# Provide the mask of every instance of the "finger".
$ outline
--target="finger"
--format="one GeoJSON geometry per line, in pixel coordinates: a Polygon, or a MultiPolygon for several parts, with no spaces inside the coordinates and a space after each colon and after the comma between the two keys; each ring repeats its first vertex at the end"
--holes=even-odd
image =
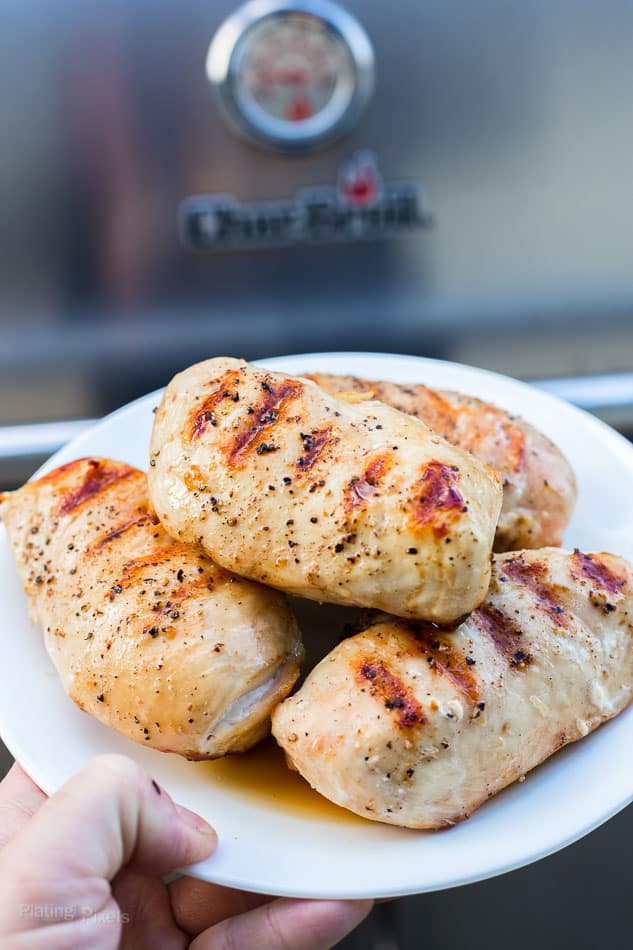
{"type": "Polygon", "coordinates": [[[122,930],[118,950],[183,950],[189,945],[189,936],[178,927],[173,918],[166,886],[161,878],[124,870],[112,882],[112,892],[121,912],[122,930]]]}
{"type": "Polygon", "coordinates": [[[373,901],[306,901],[290,899],[277,899],[245,914],[225,920],[199,935],[190,945],[190,950],[232,950],[243,947],[255,947],[259,950],[326,950],[333,947],[349,933],[367,916],[373,905],[373,901]]]}
{"type": "MultiPolygon", "coordinates": [[[[123,866],[158,874],[206,858],[214,850],[217,841],[214,830],[199,817],[177,805],[139,766],[124,756],[98,757],[78,773],[44,804],[27,825],[17,834],[0,855],[0,923],[15,919],[17,902],[53,906],[63,904],[70,890],[75,893],[77,915],[92,916],[111,900],[109,883],[123,866]]],[[[33,925],[33,921],[22,920],[18,929],[33,925]]]]}
{"type": "Polygon", "coordinates": [[[185,876],[173,882],[168,886],[173,914],[180,928],[191,936],[196,936],[205,930],[228,917],[247,912],[274,899],[269,896],[235,890],[185,876]]]}
{"type": "Polygon", "coordinates": [[[0,785],[0,852],[17,832],[27,823],[46,800],[46,796],[24,771],[18,763],[14,764],[0,785]]]}

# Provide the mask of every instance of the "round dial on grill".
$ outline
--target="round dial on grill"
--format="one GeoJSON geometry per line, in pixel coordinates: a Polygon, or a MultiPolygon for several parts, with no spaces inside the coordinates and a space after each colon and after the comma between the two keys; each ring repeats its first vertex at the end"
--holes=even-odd
{"type": "Polygon", "coordinates": [[[369,38],[356,19],[336,4],[325,2],[285,3],[255,0],[242,7],[221,25],[211,44],[207,60],[207,74],[218,92],[227,115],[241,132],[263,144],[283,149],[303,149],[329,142],[352,126],[369,98],[373,87],[373,53],[369,38]]]}

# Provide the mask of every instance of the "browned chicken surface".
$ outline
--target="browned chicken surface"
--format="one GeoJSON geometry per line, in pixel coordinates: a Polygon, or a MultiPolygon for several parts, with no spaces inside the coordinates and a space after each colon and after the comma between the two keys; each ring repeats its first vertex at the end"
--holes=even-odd
{"type": "Polygon", "coordinates": [[[211,758],[249,747],[269,732],[270,711],[289,692],[298,675],[302,649],[296,624],[282,594],[230,574],[192,548],[172,541],[148,506],[146,474],[121,462],[89,457],[69,463],[5,496],[0,509],[34,619],[44,627],[46,647],[69,695],[80,707],[129,738],[160,750],[175,752],[192,759],[211,758]]]}
{"type": "Polygon", "coordinates": [[[217,358],[193,366],[173,378],[156,413],[152,439],[149,484],[151,500],[166,530],[176,539],[199,543],[217,562],[239,574],[311,599],[383,609],[398,615],[449,623],[481,603],[488,586],[492,542],[501,504],[501,486],[499,476],[489,467],[441,439],[422,422],[377,402],[355,405],[335,399],[310,382],[261,369],[235,359],[217,358]]]}
{"type": "Polygon", "coordinates": [[[353,397],[368,395],[398,409],[421,419],[443,438],[492,466],[503,477],[503,505],[495,537],[495,551],[506,551],[562,544],[564,531],[571,517],[576,497],[575,477],[566,459],[552,442],[526,422],[487,402],[452,391],[440,391],[416,384],[406,385],[389,382],[378,382],[354,377],[318,373],[306,375],[329,393],[336,395],[348,393],[353,397]]]}
{"type": "Polygon", "coordinates": [[[468,817],[481,803],[529,771],[561,747],[584,736],[630,704],[633,687],[633,578],[631,565],[613,555],[572,553],[551,548],[496,556],[489,594],[483,604],[455,629],[379,616],[375,624],[344,641],[313,670],[299,692],[278,706],[273,715],[273,733],[292,764],[321,794],[357,814],[379,821],[416,828],[442,828],[468,817]]]}

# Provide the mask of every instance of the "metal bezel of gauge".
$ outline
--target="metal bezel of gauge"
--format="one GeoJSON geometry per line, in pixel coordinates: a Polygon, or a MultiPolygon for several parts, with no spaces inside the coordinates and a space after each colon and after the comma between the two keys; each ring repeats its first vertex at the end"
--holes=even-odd
{"type": "Polygon", "coordinates": [[[216,91],[224,113],[236,130],[249,139],[270,148],[286,151],[299,151],[327,145],[354,126],[372,93],[374,84],[374,57],[371,42],[363,27],[350,13],[329,0],[298,0],[294,2],[279,0],[250,0],[224,21],[216,33],[209,48],[206,64],[207,77],[216,91]],[[259,104],[253,95],[245,92],[241,80],[254,39],[264,26],[278,20],[283,21],[301,17],[314,18],[322,29],[339,43],[347,60],[346,67],[337,74],[332,94],[324,107],[308,118],[296,121],[276,117],[259,104]]]}

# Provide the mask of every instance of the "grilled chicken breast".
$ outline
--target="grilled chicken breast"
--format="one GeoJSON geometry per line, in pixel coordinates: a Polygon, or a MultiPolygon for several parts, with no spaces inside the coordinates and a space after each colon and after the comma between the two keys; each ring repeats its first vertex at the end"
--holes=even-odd
{"type": "Polygon", "coordinates": [[[405,385],[389,382],[376,382],[351,376],[308,374],[308,378],[333,395],[349,394],[353,398],[369,396],[423,420],[432,430],[449,442],[492,466],[503,479],[503,505],[496,532],[494,547],[497,552],[562,544],[564,531],[571,517],[576,497],[575,477],[566,459],[552,442],[526,422],[486,402],[456,392],[434,390],[422,385],[405,385]]]}
{"type": "Polygon", "coordinates": [[[631,565],[612,555],[571,553],[552,548],[495,557],[490,592],[481,607],[454,630],[381,616],[374,625],[344,641],[313,670],[299,692],[281,704],[273,713],[273,733],[293,766],[324,796],[361,816],[397,825],[429,829],[447,827],[469,816],[481,803],[529,771],[565,744],[581,738],[631,703],[633,687],[633,578],[631,565]]]}
{"type": "Polygon", "coordinates": [[[72,462],[5,496],[0,509],[34,619],[44,627],[46,647],[69,695],[80,707],[129,738],[162,751],[176,752],[190,759],[204,759],[246,749],[268,733],[271,708],[289,692],[298,675],[302,649],[296,624],[282,595],[226,572],[194,549],[171,540],[148,507],[146,474],[123,463],[89,457],[72,462]]]}
{"type": "Polygon", "coordinates": [[[501,504],[501,482],[492,469],[434,435],[422,422],[377,402],[355,406],[327,395],[313,383],[260,369],[235,359],[217,358],[193,366],[173,378],[155,415],[149,477],[150,498],[165,528],[176,539],[197,543],[225,569],[314,600],[379,608],[403,616],[449,622],[471,610],[483,599],[488,585],[492,542],[501,504]]]}

